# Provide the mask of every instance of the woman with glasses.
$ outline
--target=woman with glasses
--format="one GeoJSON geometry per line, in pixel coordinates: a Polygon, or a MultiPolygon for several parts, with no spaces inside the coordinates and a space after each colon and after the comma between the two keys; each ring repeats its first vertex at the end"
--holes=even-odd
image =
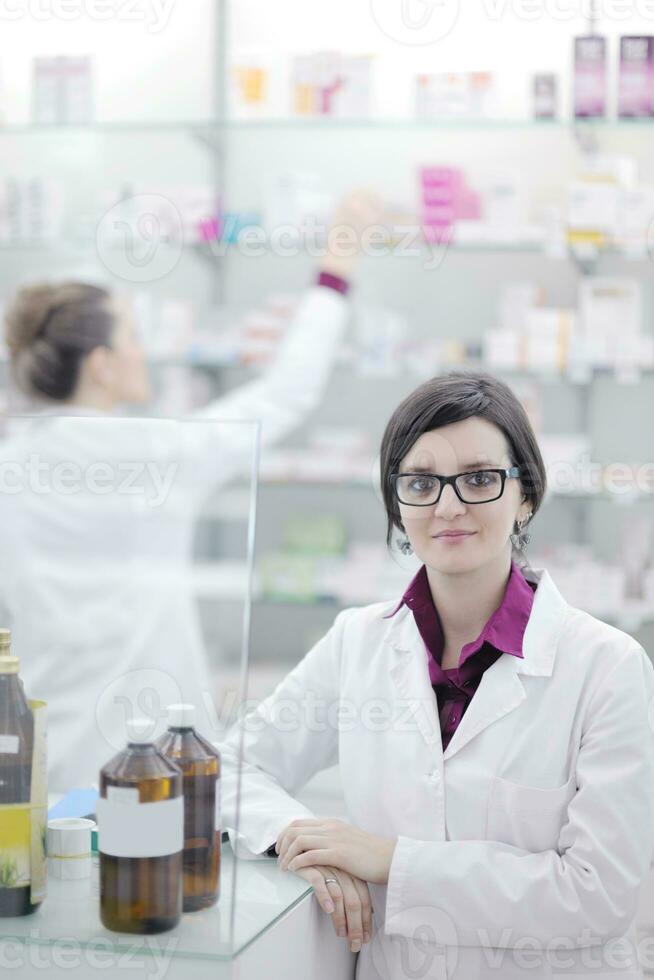
{"type": "Polygon", "coordinates": [[[272,695],[222,743],[225,822],[239,854],[252,858],[276,853],[281,867],[305,877],[357,957],[358,980],[441,977],[457,980],[555,976],[640,978],[634,921],[640,891],[652,862],[654,847],[654,669],[644,650],[631,636],[568,604],[545,569],[531,568],[523,556],[527,529],[541,506],[547,482],[543,462],[528,416],[510,388],[490,375],[460,372],[430,380],[402,402],[389,421],[381,445],[381,478],[390,544],[397,534],[403,551],[412,550],[423,564],[399,601],[346,610],[272,695]],[[316,771],[339,763],[349,820],[334,820],[310,813],[292,796],[316,771]],[[238,834],[233,830],[239,738],[243,739],[241,811],[238,834]]]}

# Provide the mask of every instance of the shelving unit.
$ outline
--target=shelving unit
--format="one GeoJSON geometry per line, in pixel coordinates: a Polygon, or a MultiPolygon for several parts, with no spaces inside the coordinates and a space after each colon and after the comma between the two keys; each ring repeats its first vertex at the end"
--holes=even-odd
{"type": "MultiPolygon", "coordinates": [[[[427,121],[404,118],[338,119],[275,117],[256,119],[230,119],[226,96],[230,52],[236,43],[229,0],[217,0],[212,6],[213,81],[208,101],[196,118],[108,120],[85,126],[48,127],[16,122],[0,127],[0,148],[14,140],[22,156],[70,141],[92,154],[110,156],[112,172],[137,181],[151,178],[140,166],[155,161],[157,183],[176,172],[166,154],[180,155],[181,180],[203,173],[229,208],[246,209],[252,197],[260,201],[265,177],[294,169],[313,169],[335,193],[364,182],[377,187],[391,199],[408,195],[417,163],[448,162],[475,167],[482,156],[496,165],[515,164],[533,177],[534,187],[546,182],[549,201],[574,170],[580,154],[595,146],[625,144],[642,158],[644,180],[654,181],[654,158],[649,148],[654,122],[618,119],[537,121],[521,118],[427,121]]],[[[557,305],[573,305],[579,276],[597,271],[638,276],[643,281],[649,330],[654,308],[651,255],[584,244],[555,247],[543,233],[542,239],[450,243],[446,263],[435,270],[422,269],[420,259],[364,261],[357,279],[357,301],[404,313],[411,324],[411,339],[447,338],[456,333],[468,341],[479,337],[494,324],[499,282],[539,277],[557,305]]],[[[642,445],[654,404],[654,370],[645,364],[636,384],[626,384],[610,369],[595,368],[583,374],[497,370],[498,375],[519,386],[530,383],[542,391],[545,432],[587,431],[599,460],[650,458],[654,445],[642,445]]],[[[301,291],[313,275],[313,261],[299,249],[294,259],[284,259],[269,249],[252,261],[233,247],[207,243],[185,247],[183,264],[166,280],[149,285],[152,294],[192,296],[205,318],[218,303],[240,312],[273,292],[301,291]]],[[[263,480],[259,497],[259,556],[278,547],[285,514],[330,509],[346,521],[351,541],[383,541],[383,516],[377,496],[364,497],[368,485],[360,480],[275,482],[263,480]]],[[[324,406],[288,444],[300,448],[314,425],[348,425],[356,418],[376,447],[388,414],[421,379],[404,371],[388,378],[365,378],[348,363],[337,364],[324,406]]],[[[532,553],[553,540],[593,543],[602,558],[618,553],[621,510],[609,495],[552,494],[533,529],[532,553]]],[[[68,234],[58,241],[0,245],[5,273],[0,272],[0,297],[18,278],[36,278],[45,263],[55,276],[60,269],[101,270],[93,236],[68,234]]],[[[274,643],[270,617],[254,622],[254,658],[294,663],[324,626],[325,600],[317,602],[314,626],[310,604],[277,604],[261,595],[256,601],[274,612],[305,617],[305,628],[295,631],[292,648],[274,643]]],[[[157,373],[172,370],[201,371],[217,395],[252,375],[232,358],[198,349],[152,360],[157,373]]],[[[221,515],[233,521],[239,507],[233,496],[205,514],[203,552],[221,559],[229,553],[229,534],[221,515]]],[[[650,512],[654,495],[643,494],[627,506],[650,512]]],[[[654,650],[652,626],[641,625],[638,636],[654,650]]]]}

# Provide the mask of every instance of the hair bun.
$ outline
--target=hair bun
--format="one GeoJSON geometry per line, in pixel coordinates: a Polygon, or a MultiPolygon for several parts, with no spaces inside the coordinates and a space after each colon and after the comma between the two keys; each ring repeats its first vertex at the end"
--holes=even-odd
{"type": "Polygon", "coordinates": [[[61,288],[45,283],[22,288],[6,311],[5,318],[6,342],[11,354],[15,357],[32,347],[40,337],[42,330],[54,308],[61,302],[61,288]]]}
{"type": "Polygon", "coordinates": [[[76,386],[83,357],[96,347],[109,345],[114,325],[114,314],[109,305],[110,294],[103,288],[85,283],[64,282],[55,284],[39,283],[23,287],[9,304],[5,314],[5,336],[10,355],[13,374],[20,388],[28,393],[59,401],[70,397],[76,386]]]}

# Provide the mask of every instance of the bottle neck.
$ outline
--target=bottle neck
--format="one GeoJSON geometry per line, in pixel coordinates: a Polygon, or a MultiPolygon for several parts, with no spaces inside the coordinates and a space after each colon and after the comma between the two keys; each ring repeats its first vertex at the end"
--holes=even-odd
{"type": "Polygon", "coordinates": [[[26,709],[28,705],[24,690],[23,685],[17,673],[0,673],[0,690],[3,700],[10,700],[16,703],[21,703],[26,709]]]}
{"type": "Polygon", "coordinates": [[[128,742],[128,750],[136,754],[146,754],[150,753],[154,751],[154,745],[151,743],[140,743],[128,742]]]}

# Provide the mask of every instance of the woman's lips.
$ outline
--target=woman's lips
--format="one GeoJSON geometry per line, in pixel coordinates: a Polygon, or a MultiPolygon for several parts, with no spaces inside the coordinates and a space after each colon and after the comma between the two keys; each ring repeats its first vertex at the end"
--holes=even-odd
{"type": "Polygon", "coordinates": [[[475,534],[477,532],[444,532],[435,536],[435,540],[450,542],[456,542],[465,540],[475,534]]]}

